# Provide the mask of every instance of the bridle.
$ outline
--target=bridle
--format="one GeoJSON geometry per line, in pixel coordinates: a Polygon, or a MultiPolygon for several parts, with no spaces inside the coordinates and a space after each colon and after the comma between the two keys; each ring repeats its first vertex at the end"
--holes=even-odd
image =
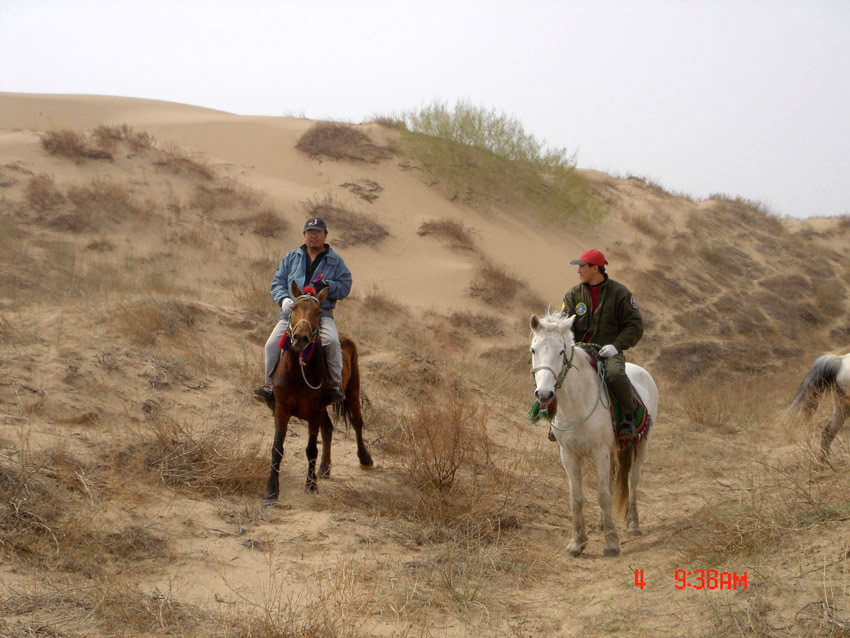
{"type": "Polygon", "coordinates": [[[550,372],[556,380],[555,386],[555,390],[560,389],[570,369],[574,367],[572,363],[575,354],[574,345],[570,347],[570,357],[568,358],[566,354],[566,343],[564,340],[564,349],[562,355],[562,364],[561,373],[556,373],[550,366],[539,366],[531,369],[531,374],[536,383],[536,373],[541,370],[545,370],[550,372]]]}
{"type": "MultiPolygon", "coordinates": [[[[562,428],[550,423],[550,427],[559,431],[568,431],[576,428],[585,423],[593,414],[598,406],[601,404],[606,408],[610,408],[610,399],[607,398],[607,389],[604,382],[604,377],[605,373],[604,366],[601,361],[597,366],[597,399],[587,415],[579,422],[562,428]],[[606,400],[602,399],[603,392],[606,396],[606,400]]],[[[589,344],[578,344],[574,343],[570,345],[570,355],[568,359],[566,352],[566,341],[564,341],[564,350],[562,356],[562,368],[560,373],[556,373],[550,366],[539,366],[531,369],[531,373],[536,383],[536,373],[541,370],[546,370],[552,373],[556,380],[555,389],[556,391],[561,388],[569,370],[576,367],[573,363],[576,345],[591,345],[589,344]]]]}
{"type": "MultiPolygon", "coordinates": [[[[321,380],[317,386],[313,386],[308,380],[306,376],[306,370],[307,363],[304,358],[298,357],[303,380],[308,387],[314,390],[320,390],[324,383],[324,379],[321,380]]],[[[321,326],[321,313],[316,326],[312,331],[308,339],[308,343],[316,344],[317,342],[321,326]]],[[[290,321],[284,333],[294,334],[294,330],[303,322],[310,324],[309,319],[303,318],[296,322],[294,326],[291,323],[292,313],[290,309],[290,321]]],[[[305,294],[296,298],[293,305],[302,300],[309,300],[318,304],[321,312],[321,302],[315,297],[309,294],[305,294]]]]}

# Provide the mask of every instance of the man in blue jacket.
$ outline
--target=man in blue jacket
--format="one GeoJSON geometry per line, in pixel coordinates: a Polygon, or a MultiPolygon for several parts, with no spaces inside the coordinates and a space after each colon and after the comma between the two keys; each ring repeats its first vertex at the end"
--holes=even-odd
{"type": "Polygon", "coordinates": [[[338,332],[333,317],[333,310],[337,301],[348,296],[352,285],[352,276],[342,258],[326,244],[327,226],[321,218],[313,217],[305,222],[303,232],[305,243],[283,257],[271,283],[270,292],[275,302],[281,309],[281,316],[265,345],[265,385],[256,388],[254,392],[257,399],[264,401],[269,405],[273,406],[273,391],[271,385],[271,377],[280,357],[279,342],[289,323],[289,310],[293,301],[291,294],[291,283],[295,282],[300,290],[316,294],[328,287],[328,295],[322,303],[320,338],[325,355],[329,376],[329,387],[326,395],[331,404],[344,399],[341,384],[343,362],[338,332]]]}

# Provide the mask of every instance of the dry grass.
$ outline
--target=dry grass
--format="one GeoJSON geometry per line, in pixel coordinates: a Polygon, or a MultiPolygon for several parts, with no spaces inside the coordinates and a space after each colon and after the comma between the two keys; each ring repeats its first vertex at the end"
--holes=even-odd
{"type": "Polygon", "coordinates": [[[146,468],[156,474],[164,484],[208,496],[235,495],[258,496],[268,472],[268,450],[257,441],[250,442],[245,440],[242,423],[236,422],[211,428],[176,422],[154,406],[150,408],[150,426],[153,439],[144,446],[144,463],[146,468]]]}
{"type": "Polygon", "coordinates": [[[120,143],[125,143],[133,153],[137,152],[151,150],[155,145],[155,139],[148,133],[134,131],[127,123],[116,126],[100,126],[90,133],[92,138],[99,148],[110,153],[114,153],[118,150],[120,143]]]}
{"type": "Polygon", "coordinates": [[[69,187],[67,196],[85,227],[98,226],[104,221],[120,222],[129,220],[141,214],[144,209],[134,200],[131,188],[124,183],[116,182],[105,178],[95,177],[86,185],[69,187]]]}
{"type": "Polygon", "coordinates": [[[48,131],[40,136],[42,148],[49,154],[71,159],[76,163],[81,163],[88,159],[113,160],[112,154],[104,150],[91,147],[89,136],[72,130],[65,129],[57,131],[48,131]]]}
{"type": "Polygon", "coordinates": [[[31,178],[27,184],[26,191],[26,201],[28,205],[36,211],[43,212],[55,209],[65,203],[65,197],[57,187],[52,176],[45,174],[41,174],[31,178]]]}
{"type": "Polygon", "coordinates": [[[364,133],[352,125],[328,122],[319,122],[302,135],[295,147],[313,158],[325,157],[336,160],[344,159],[374,163],[392,156],[389,149],[377,145],[364,133]]]}
{"type": "Polygon", "coordinates": [[[340,247],[359,245],[374,246],[389,236],[389,232],[384,226],[365,215],[353,211],[331,193],[320,196],[316,196],[302,203],[302,208],[309,217],[321,217],[328,226],[329,242],[340,247]]]}
{"type": "Polygon", "coordinates": [[[421,236],[434,236],[440,239],[447,241],[452,248],[456,248],[470,250],[474,250],[472,236],[474,232],[473,228],[466,227],[463,222],[452,219],[444,218],[439,219],[427,220],[421,223],[417,230],[417,234],[421,236]]]}
{"type": "Polygon", "coordinates": [[[502,266],[484,259],[480,264],[470,285],[470,295],[479,298],[488,305],[504,306],[517,303],[526,307],[541,308],[545,307],[545,302],[535,293],[502,266]]]}
{"type": "Polygon", "coordinates": [[[185,337],[187,332],[194,324],[196,320],[197,312],[194,307],[176,299],[158,299],[151,297],[146,299],[120,306],[113,312],[113,323],[137,346],[150,346],[156,343],[159,337],[176,337],[181,335],[185,337]]]}
{"type": "Polygon", "coordinates": [[[261,237],[270,238],[280,238],[292,228],[290,223],[279,215],[279,214],[273,207],[266,205],[257,214],[238,221],[239,224],[250,228],[252,233],[261,237]]]}
{"type": "Polygon", "coordinates": [[[623,220],[641,232],[656,239],[662,239],[670,235],[670,226],[672,219],[669,213],[661,211],[651,214],[642,214],[629,211],[623,214],[623,220]]]}
{"type": "Polygon", "coordinates": [[[157,157],[153,161],[154,166],[167,173],[195,178],[204,181],[212,181],[217,176],[207,160],[193,157],[185,150],[175,144],[168,144],[158,151],[157,157]]]}
{"type": "Polygon", "coordinates": [[[218,210],[231,209],[255,209],[261,204],[264,195],[238,182],[230,180],[220,180],[213,184],[200,184],[196,186],[190,201],[190,206],[208,214],[218,210]]]}

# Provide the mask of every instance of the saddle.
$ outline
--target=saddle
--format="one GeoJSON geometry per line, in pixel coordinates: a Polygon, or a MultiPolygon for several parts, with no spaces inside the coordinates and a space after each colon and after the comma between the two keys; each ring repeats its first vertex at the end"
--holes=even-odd
{"type": "MultiPolygon", "coordinates": [[[[649,429],[652,423],[651,417],[642,398],[636,390],[634,386],[630,383],[630,387],[635,404],[634,418],[636,430],[635,442],[639,442],[648,435],[649,429]]],[[[612,426],[616,438],[617,432],[617,424],[619,424],[622,418],[622,409],[619,403],[610,391],[608,393],[610,404],[610,409],[612,420],[612,426]]],[[[597,348],[587,348],[590,360],[594,368],[598,371],[598,365],[601,360],[599,356],[597,348]]]]}

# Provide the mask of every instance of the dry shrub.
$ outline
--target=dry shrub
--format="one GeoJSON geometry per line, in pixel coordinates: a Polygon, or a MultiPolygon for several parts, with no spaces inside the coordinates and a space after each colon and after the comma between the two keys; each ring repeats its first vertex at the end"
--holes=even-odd
{"type": "Polygon", "coordinates": [[[26,191],[26,201],[33,209],[42,212],[54,209],[61,205],[65,202],[65,198],[56,186],[52,176],[45,174],[41,174],[31,178],[27,184],[26,191]]]}
{"type": "Polygon", "coordinates": [[[6,596],[0,603],[0,618],[4,616],[10,620],[8,627],[0,620],[0,631],[9,630],[9,636],[75,636],[108,635],[112,636],[195,635],[192,631],[205,622],[209,622],[210,616],[197,607],[176,601],[170,592],[142,593],[134,582],[135,578],[129,574],[84,581],[80,584],[59,582],[54,578],[47,578],[26,588],[8,587],[6,596]],[[18,619],[17,625],[24,633],[11,632],[13,619],[18,619]]]}
{"type": "Polygon", "coordinates": [[[116,248],[115,244],[107,238],[100,238],[89,242],[86,246],[87,249],[96,252],[113,252],[116,248]]]}
{"type": "Polygon", "coordinates": [[[355,183],[347,182],[342,184],[341,187],[347,190],[370,203],[376,200],[383,189],[377,182],[367,179],[360,179],[355,183]]]}
{"type": "Polygon", "coordinates": [[[470,285],[470,296],[479,298],[487,304],[495,304],[503,306],[516,302],[525,306],[536,307],[545,307],[545,302],[512,274],[507,271],[504,267],[487,260],[481,262],[470,285]]]}
{"type": "Polygon", "coordinates": [[[156,473],[165,484],[209,495],[239,494],[255,496],[262,490],[269,469],[267,449],[258,442],[246,442],[243,423],[226,424],[208,429],[186,423],[181,424],[155,410],[150,420],[150,428],[155,439],[146,444],[145,463],[147,469],[156,473]]]}
{"type": "Polygon", "coordinates": [[[97,146],[103,150],[113,153],[117,150],[118,144],[122,142],[126,143],[133,152],[153,149],[155,141],[151,135],[145,132],[135,132],[127,123],[116,126],[107,126],[103,125],[94,130],[91,135],[97,146]]]}
{"type": "Polygon", "coordinates": [[[152,163],[162,170],[177,175],[183,175],[198,178],[205,181],[209,181],[215,178],[215,173],[206,160],[190,157],[188,153],[176,145],[168,144],[158,153],[158,157],[152,163]]]}
{"type": "Polygon", "coordinates": [[[122,306],[115,311],[114,318],[118,325],[134,344],[141,346],[149,346],[154,344],[159,336],[177,336],[195,324],[197,308],[183,302],[171,299],[161,300],[150,298],[145,300],[122,306]]]}
{"type": "Polygon", "coordinates": [[[426,236],[431,235],[448,241],[451,247],[463,249],[473,250],[472,236],[473,230],[465,226],[462,222],[447,218],[422,221],[417,230],[417,234],[421,236],[426,236]]]}
{"type": "Polygon", "coordinates": [[[282,218],[273,207],[266,205],[257,214],[237,221],[238,224],[248,227],[252,233],[261,237],[272,238],[279,238],[284,234],[289,231],[291,225],[288,221],[282,218]]]}
{"type": "Polygon", "coordinates": [[[137,216],[142,212],[141,208],[133,199],[131,189],[126,184],[118,183],[102,177],[94,177],[88,185],[71,187],[68,191],[68,198],[75,208],[77,213],[90,223],[97,219],[105,219],[118,222],[137,216]]]}
{"type": "Polygon", "coordinates": [[[774,465],[760,462],[732,485],[726,485],[727,476],[715,497],[704,507],[692,515],[688,521],[690,528],[686,534],[677,537],[677,548],[684,553],[686,560],[712,558],[722,557],[727,560],[737,557],[761,557],[787,540],[790,534],[801,533],[815,526],[850,520],[850,483],[846,461],[837,471],[823,474],[804,457],[774,465]]]}
{"type": "Polygon", "coordinates": [[[503,336],[504,332],[502,328],[503,322],[495,316],[482,313],[460,312],[454,312],[449,318],[454,327],[471,332],[478,337],[484,337],[503,336]]]}
{"type": "Polygon", "coordinates": [[[482,406],[474,404],[470,405],[465,398],[451,395],[446,404],[442,405],[433,401],[421,403],[412,414],[402,420],[402,447],[405,451],[402,461],[405,477],[416,489],[441,492],[447,492],[453,487],[457,473],[466,463],[468,459],[474,457],[484,463],[487,459],[485,420],[486,414],[482,406]]]}
{"type": "Polygon", "coordinates": [[[312,158],[325,157],[337,160],[347,159],[372,163],[391,157],[389,149],[377,145],[364,133],[351,125],[328,122],[321,122],[316,124],[303,134],[296,145],[296,149],[307,154],[312,158]]]}
{"type": "MultiPolygon", "coordinates": [[[[266,317],[272,312],[278,315],[280,309],[276,306],[270,293],[270,283],[278,264],[271,258],[252,259],[245,267],[238,269],[238,275],[229,282],[232,293],[238,306],[248,312],[261,317],[266,317]]],[[[268,319],[273,319],[269,315],[268,319]]]]}
{"type": "Polygon", "coordinates": [[[48,154],[64,157],[72,160],[76,163],[81,163],[87,159],[94,159],[113,160],[112,154],[101,149],[92,148],[86,136],[73,130],[64,129],[59,131],[48,131],[40,136],[41,145],[48,154]]]}
{"type": "Polygon", "coordinates": [[[389,231],[383,226],[367,216],[351,210],[331,193],[327,193],[323,196],[317,196],[302,203],[302,207],[309,216],[322,218],[328,226],[330,236],[333,232],[333,242],[340,247],[359,245],[373,246],[389,236],[389,231]]]}
{"type": "Polygon", "coordinates": [[[641,214],[629,211],[623,214],[623,219],[643,233],[657,239],[662,239],[668,235],[667,227],[671,224],[671,217],[669,213],[665,212],[657,212],[653,215],[647,214],[641,214]]]}
{"type": "Polygon", "coordinates": [[[231,180],[224,180],[221,184],[213,185],[200,184],[195,188],[190,203],[191,207],[199,209],[208,214],[216,210],[242,208],[256,208],[262,201],[264,195],[238,182],[231,180]]]}
{"type": "Polygon", "coordinates": [[[56,556],[60,549],[58,534],[60,521],[70,503],[60,498],[54,486],[40,472],[40,468],[28,463],[21,463],[19,467],[13,468],[0,465],[0,494],[2,501],[0,508],[0,546],[5,554],[38,562],[56,556]]]}

